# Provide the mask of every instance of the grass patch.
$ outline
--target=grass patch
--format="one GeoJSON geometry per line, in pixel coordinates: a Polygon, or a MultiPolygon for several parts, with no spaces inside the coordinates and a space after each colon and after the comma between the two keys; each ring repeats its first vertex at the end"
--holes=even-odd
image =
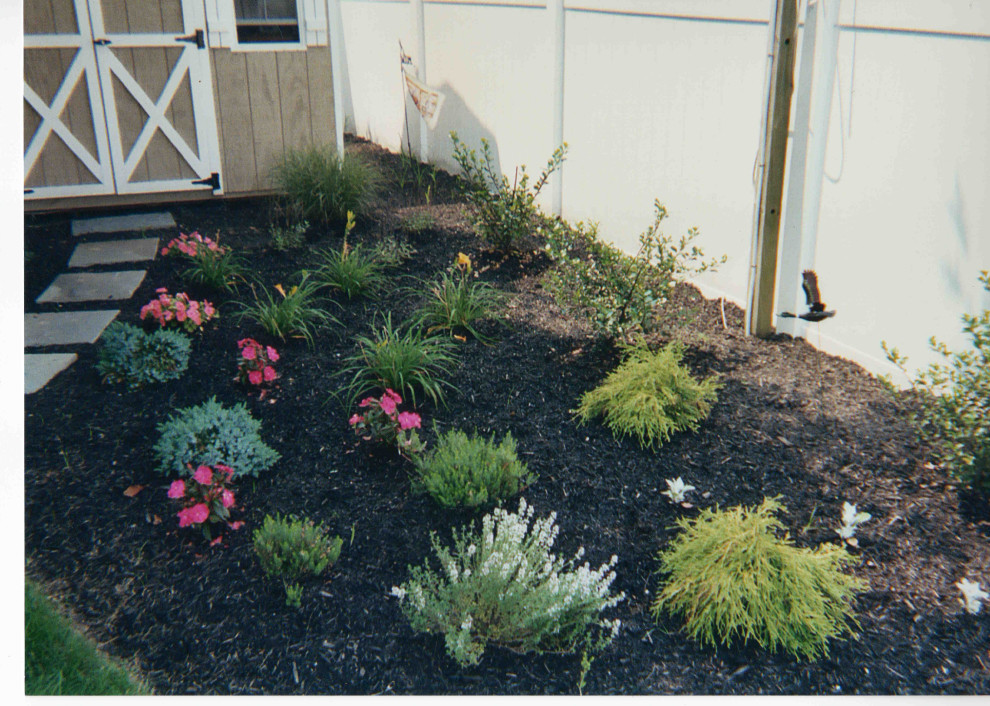
{"type": "Polygon", "coordinates": [[[349,155],[343,160],[332,147],[311,147],[289,152],[273,171],[273,177],[276,187],[281,191],[286,202],[286,208],[297,221],[304,219],[316,223],[332,224],[346,222],[348,210],[359,215],[367,209],[380,184],[380,176],[373,167],[356,155],[349,155]]]}
{"type": "Polygon", "coordinates": [[[30,696],[43,695],[149,695],[151,691],[124,667],[98,649],[95,644],[73,628],[68,620],[57,611],[54,603],[42,594],[32,582],[25,582],[25,694],[30,696]]]}

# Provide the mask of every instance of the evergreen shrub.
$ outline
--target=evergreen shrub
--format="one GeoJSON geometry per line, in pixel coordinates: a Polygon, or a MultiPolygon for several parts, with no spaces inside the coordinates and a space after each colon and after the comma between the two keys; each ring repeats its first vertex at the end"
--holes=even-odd
{"type": "Polygon", "coordinates": [[[339,536],[332,537],[324,526],[307,519],[300,519],[293,516],[266,516],[262,526],[253,533],[253,546],[262,568],[268,575],[282,578],[286,591],[286,603],[297,608],[300,604],[301,590],[298,581],[307,576],[317,576],[325,572],[339,557],[343,542],[339,536]]]}
{"type": "Polygon", "coordinates": [[[850,605],[856,593],[867,589],[866,582],[842,573],[841,568],[856,561],[842,546],[827,544],[813,550],[795,547],[786,535],[779,539],[774,532],[785,529],[774,513],[787,509],[774,499],[765,499],[757,508],[704,509],[696,519],[682,518],[676,523],[682,531],[660,555],[660,571],[668,579],[650,609],[658,620],[664,611],[683,618],[688,635],[703,644],[731,646],[734,640],[751,641],[770,651],[782,649],[797,657],[812,660],[828,653],[828,641],[851,631],[850,622],[856,622],[850,605]]]}
{"type": "Polygon", "coordinates": [[[134,390],[150,383],[158,383],[178,379],[187,368],[191,346],[189,337],[177,331],[160,329],[147,333],[135,326],[115,321],[102,334],[96,369],[107,383],[125,383],[134,390]]]}
{"type": "Polygon", "coordinates": [[[261,471],[269,469],[280,458],[280,454],[265,444],[259,436],[261,422],[253,418],[243,403],[225,409],[214,397],[198,406],[180,409],[164,423],[158,425],[159,439],[153,448],[159,463],[158,470],[167,474],[191,475],[198,465],[215,466],[219,464],[233,468],[235,477],[246,475],[257,476],[261,471]]]}
{"type": "Polygon", "coordinates": [[[593,418],[603,415],[605,425],[617,436],[633,436],[641,446],[659,446],[668,441],[672,433],[687,430],[696,430],[701,422],[708,416],[717,397],[716,392],[720,386],[714,376],[699,382],[695,380],[681,363],[683,348],[675,342],[655,352],[651,351],[643,341],[633,345],[622,345],[623,361],[598,387],[584,394],[576,411],[580,421],[587,422],[593,418]]]}

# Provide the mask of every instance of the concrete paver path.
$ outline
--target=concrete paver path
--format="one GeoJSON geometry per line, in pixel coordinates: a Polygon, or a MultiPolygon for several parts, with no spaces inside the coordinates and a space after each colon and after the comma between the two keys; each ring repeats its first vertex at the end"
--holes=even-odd
{"type": "Polygon", "coordinates": [[[84,268],[96,265],[106,265],[129,262],[153,260],[158,252],[158,238],[103,241],[77,244],[67,266],[71,268],[84,268]]]}
{"type": "Polygon", "coordinates": [[[36,299],[36,303],[62,303],[129,299],[143,280],[146,270],[99,273],[76,273],[59,275],[47,289],[36,299]]]}

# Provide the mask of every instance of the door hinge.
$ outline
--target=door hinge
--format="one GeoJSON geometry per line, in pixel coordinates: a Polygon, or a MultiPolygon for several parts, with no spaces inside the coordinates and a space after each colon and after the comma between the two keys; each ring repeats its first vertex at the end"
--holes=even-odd
{"type": "Polygon", "coordinates": [[[209,186],[214,191],[220,190],[220,178],[218,173],[214,172],[208,178],[197,180],[193,180],[191,184],[209,186]]]}
{"type": "Polygon", "coordinates": [[[108,45],[112,43],[110,39],[104,38],[100,38],[93,41],[94,46],[104,46],[108,45]]]}
{"type": "Polygon", "coordinates": [[[32,188],[26,188],[28,189],[24,189],[24,195],[26,195],[34,193],[34,189],[32,188]]]}
{"type": "Polygon", "coordinates": [[[175,41],[180,42],[195,43],[199,49],[204,49],[206,45],[205,42],[205,32],[201,29],[196,29],[193,34],[183,37],[175,37],[175,41]]]}

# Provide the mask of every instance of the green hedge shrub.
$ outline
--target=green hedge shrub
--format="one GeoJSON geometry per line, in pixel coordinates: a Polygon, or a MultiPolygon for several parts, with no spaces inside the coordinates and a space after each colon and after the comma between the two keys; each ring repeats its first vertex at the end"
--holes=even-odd
{"type": "Polygon", "coordinates": [[[328,531],[323,526],[308,519],[299,519],[293,516],[283,518],[277,515],[265,517],[263,525],[253,533],[253,546],[262,568],[267,575],[281,577],[285,586],[287,604],[296,607],[300,606],[301,589],[297,582],[303,577],[320,575],[336,562],[339,557],[343,542],[339,536],[331,538],[328,531]]]}
{"type": "Polygon", "coordinates": [[[506,434],[501,443],[496,444],[493,437],[488,440],[459,431],[451,431],[439,437],[435,449],[414,459],[413,491],[429,493],[440,505],[447,507],[476,507],[496,503],[511,497],[534,481],[535,477],[516,456],[516,445],[511,433],[506,434]]]}

